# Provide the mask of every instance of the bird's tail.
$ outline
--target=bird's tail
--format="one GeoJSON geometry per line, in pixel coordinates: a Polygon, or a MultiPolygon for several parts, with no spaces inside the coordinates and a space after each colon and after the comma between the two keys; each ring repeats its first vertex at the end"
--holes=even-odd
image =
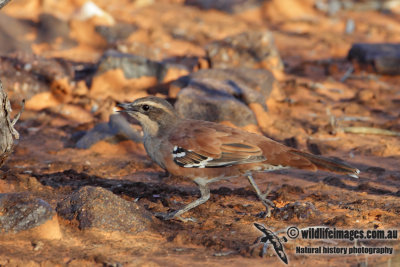
{"type": "Polygon", "coordinates": [[[305,158],[315,165],[318,169],[328,171],[334,172],[342,174],[346,174],[354,178],[358,178],[358,174],[361,172],[356,168],[352,167],[346,164],[340,162],[336,160],[319,156],[300,151],[296,150],[293,150],[290,152],[301,156],[305,158]]]}

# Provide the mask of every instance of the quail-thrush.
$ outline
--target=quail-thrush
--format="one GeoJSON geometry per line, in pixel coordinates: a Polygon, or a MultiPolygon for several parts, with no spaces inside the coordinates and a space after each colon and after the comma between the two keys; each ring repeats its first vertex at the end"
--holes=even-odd
{"type": "Polygon", "coordinates": [[[221,180],[233,178],[240,176],[246,176],[255,190],[258,197],[267,208],[268,217],[270,213],[270,206],[274,207],[273,202],[267,199],[268,192],[262,193],[257,186],[252,176],[252,172],[272,171],[287,168],[295,168],[314,171],[321,170],[344,174],[357,178],[360,170],[335,160],[307,153],[285,146],[266,137],[213,122],[185,119],[179,117],[170,103],[160,98],[150,96],[138,99],[131,103],[119,104],[121,108],[131,116],[137,119],[143,128],[145,149],[152,160],[173,175],[186,177],[191,179],[199,186],[201,197],[180,209],[160,216],[164,219],[178,217],[189,210],[207,201],[210,196],[210,190],[208,184],[221,180]]]}

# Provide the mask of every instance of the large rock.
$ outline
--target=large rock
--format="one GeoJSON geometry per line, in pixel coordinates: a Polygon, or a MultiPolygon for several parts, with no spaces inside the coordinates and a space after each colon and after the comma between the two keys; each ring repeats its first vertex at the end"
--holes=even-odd
{"type": "Polygon", "coordinates": [[[171,97],[176,97],[177,91],[191,84],[204,84],[203,90],[207,90],[207,83],[211,86],[213,90],[225,92],[241,100],[248,105],[252,103],[258,103],[263,106],[265,106],[266,101],[271,93],[275,79],[273,74],[270,71],[261,69],[251,69],[242,67],[240,68],[212,69],[204,69],[190,74],[179,79],[173,83],[171,97]]]}
{"type": "Polygon", "coordinates": [[[8,232],[15,233],[37,227],[52,219],[55,214],[55,212],[51,206],[46,202],[27,193],[5,193],[0,195],[0,232],[8,232]]]}
{"type": "Polygon", "coordinates": [[[80,229],[87,229],[96,228],[108,231],[141,232],[149,228],[152,222],[152,217],[150,213],[134,202],[127,201],[107,190],[103,188],[86,186],[73,193],[57,205],[57,213],[62,217],[68,220],[77,221],[80,229]]]}
{"type": "Polygon", "coordinates": [[[272,91],[274,79],[272,73],[266,70],[259,70],[244,68],[231,68],[229,69],[211,69],[201,70],[179,79],[171,85],[170,92],[170,97],[177,97],[175,108],[180,115],[187,118],[212,121],[216,122],[229,121],[238,126],[244,126],[250,124],[257,124],[257,119],[253,111],[249,106],[254,103],[262,107],[266,110],[266,101],[272,91]]]}
{"type": "Polygon", "coordinates": [[[178,100],[175,104],[175,108],[180,115],[187,118],[200,120],[204,120],[216,122],[229,121],[238,126],[244,126],[250,124],[257,124],[256,118],[250,109],[245,104],[226,93],[218,92],[209,93],[204,90],[199,90],[195,85],[191,85],[183,90],[178,94],[178,100]]]}

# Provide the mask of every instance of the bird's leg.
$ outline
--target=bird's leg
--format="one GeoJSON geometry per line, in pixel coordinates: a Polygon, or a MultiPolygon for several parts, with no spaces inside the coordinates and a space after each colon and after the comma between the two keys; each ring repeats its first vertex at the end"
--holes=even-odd
{"type": "Polygon", "coordinates": [[[267,209],[267,215],[265,216],[270,217],[271,215],[271,211],[270,207],[275,208],[275,204],[270,200],[267,197],[271,190],[269,185],[264,193],[261,192],[254,180],[252,176],[252,174],[248,174],[247,177],[250,183],[253,187],[258,197],[267,209]]]}
{"type": "Polygon", "coordinates": [[[268,242],[266,242],[263,244],[263,248],[261,252],[260,251],[260,256],[263,257],[266,255],[268,246],[268,242]]]}
{"type": "Polygon", "coordinates": [[[264,242],[260,241],[265,237],[261,236],[259,237],[258,237],[250,247],[250,252],[252,255],[254,251],[261,243],[263,247],[259,254],[261,257],[265,257],[263,256],[266,255],[267,250],[268,246],[268,242],[264,242]]]}
{"type": "Polygon", "coordinates": [[[207,184],[204,179],[196,178],[194,181],[199,187],[201,193],[201,197],[198,199],[188,204],[182,208],[180,209],[166,214],[162,213],[157,213],[156,216],[161,218],[165,220],[168,220],[173,218],[177,218],[183,221],[194,220],[192,219],[186,219],[181,217],[181,215],[194,208],[206,202],[210,197],[210,190],[207,184]]]}

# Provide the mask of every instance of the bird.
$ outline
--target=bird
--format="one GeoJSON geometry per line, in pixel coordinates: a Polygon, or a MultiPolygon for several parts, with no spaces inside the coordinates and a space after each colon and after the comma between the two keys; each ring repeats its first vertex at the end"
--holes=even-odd
{"type": "Polygon", "coordinates": [[[138,121],[142,128],[145,149],[149,157],[162,168],[172,175],[190,179],[197,184],[201,194],[199,198],[177,210],[166,213],[157,213],[156,217],[166,220],[175,219],[186,220],[180,215],[206,202],[210,197],[210,190],[209,185],[214,182],[232,179],[238,177],[247,177],[258,197],[266,208],[266,216],[271,217],[271,208],[275,208],[274,203],[266,197],[271,191],[261,192],[251,175],[255,172],[265,172],[290,168],[294,168],[312,171],[322,170],[351,176],[358,179],[360,170],[338,160],[311,154],[284,145],[265,136],[214,122],[181,118],[171,104],[165,99],[153,96],[146,96],[135,100],[130,103],[118,103],[119,112],[125,112],[138,121]]]}

